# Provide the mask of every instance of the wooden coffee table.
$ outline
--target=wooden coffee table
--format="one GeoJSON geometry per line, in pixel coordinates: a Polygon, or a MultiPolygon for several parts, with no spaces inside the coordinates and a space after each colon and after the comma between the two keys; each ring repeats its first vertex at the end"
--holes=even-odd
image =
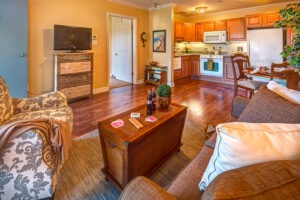
{"type": "Polygon", "coordinates": [[[104,167],[102,170],[106,177],[106,178],[110,180],[121,190],[135,177],[140,175],[149,176],[165,161],[176,151],[180,150],[182,134],[187,111],[187,107],[176,104],[170,104],[169,109],[165,111],[156,110],[152,115],[158,120],[155,122],[148,122],[144,120],[146,116],[146,105],[140,106],[123,113],[100,122],[98,125],[104,163],[104,167]],[[129,120],[131,112],[139,112],[142,116],[138,119],[144,126],[143,128],[137,129],[129,120]],[[114,128],[111,126],[111,122],[118,119],[122,119],[125,123],[123,127],[118,128],[114,128]]]}

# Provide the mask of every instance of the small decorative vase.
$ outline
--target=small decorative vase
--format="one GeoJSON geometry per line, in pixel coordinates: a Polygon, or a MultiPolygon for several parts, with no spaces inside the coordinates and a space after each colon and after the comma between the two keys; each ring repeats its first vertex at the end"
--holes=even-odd
{"type": "Polygon", "coordinates": [[[171,97],[158,97],[159,107],[160,105],[160,110],[167,110],[169,105],[171,102],[171,97]]]}

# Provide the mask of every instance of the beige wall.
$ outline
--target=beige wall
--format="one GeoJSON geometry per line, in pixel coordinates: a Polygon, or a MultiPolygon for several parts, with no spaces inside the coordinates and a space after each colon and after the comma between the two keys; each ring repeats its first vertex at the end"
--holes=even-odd
{"type": "Polygon", "coordinates": [[[91,27],[93,30],[93,35],[97,35],[98,43],[92,50],[94,53],[94,81],[93,88],[96,89],[107,87],[108,80],[107,79],[109,73],[107,55],[107,32],[106,23],[107,13],[114,13],[133,17],[137,18],[137,67],[138,73],[137,80],[143,79],[144,68],[144,64],[148,62],[148,52],[149,40],[146,44],[146,48],[142,47],[142,43],[140,39],[140,34],[144,31],[148,33],[148,11],[114,3],[106,0],[28,0],[29,14],[29,22],[28,71],[29,95],[35,95],[53,90],[53,25],[57,24],[86,27],[91,27]]]}
{"type": "Polygon", "coordinates": [[[155,61],[159,62],[161,64],[168,66],[168,84],[172,85],[173,81],[173,73],[169,73],[174,71],[173,70],[172,64],[173,52],[173,48],[174,42],[173,44],[174,32],[174,25],[173,21],[174,17],[174,10],[172,5],[169,6],[165,8],[159,8],[151,10],[150,9],[149,16],[149,30],[151,34],[151,42],[152,40],[152,31],[155,30],[166,30],[166,52],[152,52],[152,45],[150,45],[149,50],[149,59],[155,61]]]}

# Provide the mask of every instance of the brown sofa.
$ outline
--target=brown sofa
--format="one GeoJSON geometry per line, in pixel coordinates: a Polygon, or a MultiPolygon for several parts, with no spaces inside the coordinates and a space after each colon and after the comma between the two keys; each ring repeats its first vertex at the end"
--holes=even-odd
{"type": "MultiPolygon", "coordinates": [[[[133,199],[136,200],[141,199],[145,200],[149,199],[175,199],[186,200],[201,199],[203,193],[199,190],[198,185],[211,157],[213,153],[214,144],[216,139],[216,134],[214,134],[206,141],[205,145],[195,157],[181,172],[173,181],[166,190],[163,189],[145,177],[138,177],[136,178],[128,184],[122,193],[120,199],[125,200],[133,199]]],[[[239,122],[276,123],[300,123],[300,105],[297,105],[290,102],[266,88],[266,86],[262,86],[256,94],[251,100],[238,96],[233,99],[232,106],[232,111],[231,115],[239,122]]],[[[300,170],[296,170],[299,176],[298,182],[294,182],[300,190],[300,170]]],[[[299,168],[300,162],[297,162],[297,167],[299,168]]],[[[267,186],[263,186],[264,189],[267,186]]]]}

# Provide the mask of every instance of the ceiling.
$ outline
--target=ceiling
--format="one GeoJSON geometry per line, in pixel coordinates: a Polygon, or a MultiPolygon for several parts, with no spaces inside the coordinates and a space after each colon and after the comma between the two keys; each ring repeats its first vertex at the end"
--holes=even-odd
{"type": "Polygon", "coordinates": [[[111,0],[111,1],[133,5],[137,6],[141,8],[147,9],[155,7],[155,5],[159,6],[172,3],[176,5],[175,9],[175,13],[184,15],[185,16],[193,16],[199,14],[195,11],[195,7],[203,6],[208,7],[206,13],[216,12],[230,10],[245,8],[250,7],[260,6],[269,4],[280,3],[291,2],[296,0],[111,0]]]}

